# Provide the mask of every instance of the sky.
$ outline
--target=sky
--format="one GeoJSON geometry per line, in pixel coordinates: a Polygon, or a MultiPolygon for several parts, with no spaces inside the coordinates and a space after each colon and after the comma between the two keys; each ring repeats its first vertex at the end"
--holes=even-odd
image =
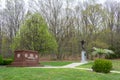
{"type": "MultiPolygon", "coordinates": [[[[97,0],[98,3],[103,3],[107,0],[97,0]]],[[[78,1],[82,1],[82,2],[86,0],[80,0],[78,1]]]]}
{"type": "MultiPolygon", "coordinates": [[[[85,0],[68,0],[72,2],[72,3],[76,3],[80,1],[81,2],[87,1],[85,0]]],[[[107,0],[95,0],[99,3],[103,3],[102,4],[107,0]]],[[[3,7],[5,3],[5,0],[1,0],[0,5],[1,3],[3,7]]],[[[120,1],[120,0],[111,0],[114,1],[120,1]]],[[[26,3],[28,0],[25,0],[26,3]]],[[[91,0],[87,0],[89,1],[91,0]]]]}
{"type": "MultiPolygon", "coordinates": [[[[87,1],[91,1],[89,0],[69,0],[72,2],[80,2],[78,1],[82,2],[87,1]]],[[[99,3],[103,3],[107,0],[95,0],[99,3]]]]}
{"type": "MultiPolygon", "coordinates": [[[[70,0],[71,2],[74,1],[81,1],[82,2],[86,0],[70,0]]],[[[107,0],[97,0],[101,3],[103,3],[107,0]]],[[[5,2],[5,0],[1,0],[2,4],[3,6],[5,2]]],[[[24,0],[27,2],[29,0],[24,0]]]]}

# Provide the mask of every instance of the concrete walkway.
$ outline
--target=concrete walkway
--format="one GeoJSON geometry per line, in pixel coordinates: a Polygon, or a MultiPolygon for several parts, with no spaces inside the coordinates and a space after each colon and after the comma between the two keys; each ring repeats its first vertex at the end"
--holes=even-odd
{"type": "MultiPolygon", "coordinates": [[[[63,66],[56,66],[58,67],[51,66],[39,67],[28,67],[31,68],[69,68],[76,69],[85,70],[92,71],[92,69],[88,68],[76,68],[76,67],[87,63],[89,62],[85,62],[83,63],[73,63],[63,66]]],[[[112,73],[120,73],[120,71],[109,71],[112,73]]]]}
{"type": "Polygon", "coordinates": [[[88,63],[89,62],[85,62],[83,63],[73,63],[63,66],[50,66],[38,67],[29,67],[32,68],[74,68],[81,65],[88,63]]]}
{"type": "Polygon", "coordinates": [[[74,68],[81,65],[88,63],[89,62],[86,62],[82,63],[73,63],[63,66],[63,68],[74,68]]]}
{"type": "MultiPolygon", "coordinates": [[[[82,70],[93,71],[92,69],[88,68],[80,68],[70,67],[66,67],[62,66],[64,67],[29,67],[30,68],[47,68],[52,69],[52,68],[56,69],[61,68],[69,68],[82,70]]],[[[120,71],[109,71],[112,73],[120,73],[120,71]]],[[[27,68],[28,68],[28,67],[27,67],[27,68]]]]}
{"type": "MultiPolygon", "coordinates": [[[[94,71],[92,69],[88,68],[75,68],[73,69],[78,69],[83,70],[94,71]]],[[[112,73],[120,73],[120,71],[112,71],[114,70],[110,71],[112,73]]]]}

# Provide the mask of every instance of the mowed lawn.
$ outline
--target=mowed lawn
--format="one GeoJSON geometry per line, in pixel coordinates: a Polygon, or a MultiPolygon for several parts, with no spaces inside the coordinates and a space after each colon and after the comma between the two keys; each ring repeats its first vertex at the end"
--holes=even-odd
{"type": "Polygon", "coordinates": [[[46,62],[44,61],[39,63],[42,65],[47,66],[63,66],[73,63],[75,61],[48,61],[46,62]]]}
{"type": "Polygon", "coordinates": [[[99,73],[88,71],[76,69],[66,69],[68,68],[64,69],[47,69],[43,68],[45,69],[41,68],[15,68],[9,67],[7,68],[0,68],[0,80],[120,80],[120,74],[115,73],[111,73],[105,74],[99,73]]]}
{"type": "MultiPolygon", "coordinates": [[[[120,60],[111,60],[113,65],[113,70],[115,70],[120,71],[120,60]]],[[[91,68],[93,64],[93,62],[88,62],[90,63],[79,66],[77,67],[84,68],[91,68]]]]}

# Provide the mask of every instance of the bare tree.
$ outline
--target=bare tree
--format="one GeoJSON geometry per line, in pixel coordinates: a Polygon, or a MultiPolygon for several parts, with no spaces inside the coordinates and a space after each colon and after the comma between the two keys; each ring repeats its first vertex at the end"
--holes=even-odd
{"type": "MultiPolygon", "coordinates": [[[[0,20],[0,56],[2,53],[2,20],[0,20]]],[[[2,19],[1,15],[2,15],[1,11],[3,10],[1,10],[2,6],[1,1],[0,2],[0,19],[2,19]]]]}
{"type": "MultiPolygon", "coordinates": [[[[2,8],[1,15],[0,14],[2,27],[2,32],[4,32],[5,36],[6,38],[7,36],[7,40],[6,44],[3,44],[7,46],[6,47],[4,51],[9,51],[6,53],[10,54],[8,53],[12,53],[10,47],[11,44],[13,39],[20,27],[20,26],[23,22],[25,16],[25,12],[26,12],[24,0],[5,0],[5,7],[2,8]]],[[[1,37],[0,39],[2,39],[1,37]]]]}
{"type": "MultiPolygon", "coordinates": [[[[63,53],[70,53],[75,54],[76,51],[77,53],[77,48],[80,49],[79,42],[79,41],[83,39],[87,40],[87,45],[92,44],[93,47],[93,43],[90,42],[96,42],[94,41],[98,40],[102,42],[106,42],[109,44],[107,41],[109,39],[108,36],[110,35],[109,32],[107,32],[110,28],[111,32],[112,33],[117,32],[119,32],[119,6],[115,7],[116,3],[112,4],[112,6],[109,2],[108,5],[104,5],[96,3],[97,0],[88,1],[88,0],[84,3],[78,3],[78,4],[75,8],[73,5],[72,6],[70,2],[74,3],[74,1],[66,0],[63,1],[59,0],[38,0],[34,1],[30,1],[29,3],[30,7],[29,11],[33,12],[37,12],[41,14],[45,19],[48,25],[50,31],[52,32],[56,39],[59,46],[58,49],[58,53],[57,57],[65,56],[64,55],[63,53]],[[100,35],[103,34],[103,36],[100,35]]],[[[109,41],[113,39],[112,34],[111,34],[111,38],[109,41]]],[[[113,42],[112,40],[111,43],[113,42]]],[[[90,47],[89,48],[90,50],[90,47]]]]}
{"type": "Polygon", "coordinates": [[[9,38],[10,36],[10,40],[12,40],[12,38],[17,34],[15,33],[19,30],[20,26],[21,25],[23,20],[24,20],[25,12],[25,5],[24,0],[6,0],[6,5],[4,6],[6,6],[4,10],[4,16],[5,14],[7,24],[6,25],[8,32],[9,38]]]}
{"type": "Polygon", "coordinates": [[[106,23],[104,24],[107,24],[107,27],[110,31],[109,40],[110,38],[110,44],[112,47],[114,39],[114,34],[116,26],[117,22],[116,24],[117,20],[118,16],[117,17],[118,13],[117,15],[118,11],[117,10],[118,5],[117,7],[117,2],[113,1],[109,1],[107,0],[105,4],[105,8],[107,12],[106,17],[107,15],[106,19],[106,23]]]}

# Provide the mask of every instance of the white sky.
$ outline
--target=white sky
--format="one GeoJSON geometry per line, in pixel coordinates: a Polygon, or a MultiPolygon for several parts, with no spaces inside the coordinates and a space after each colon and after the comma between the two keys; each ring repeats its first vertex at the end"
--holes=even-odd
{"type": "MultiPolygon", "coordinates": [[[[5,0],[1,0],[0,5],[2,1],[2,5],[6,4],[5,3],[5,0]]],[[[81,1],[82,2],[86,0],[70,0],[71,2],[74,1],[81,1]]],[[[103,3],[107,0],[97,0],[101,3],[103,3]]],[[[29,0],[24,0],[27,2],[29,0]]],[[[120,0],[118,0],[119,2],[120,0]]],[[[116,0],[116,1],[117,1],[117,0],[116,0]]]]}
{"type": "MultiPolygon", "coordinates": [[[[82,1],[87,1],[85,0],[68,0],[74,3],[78,2],[79,1],[84,2],[82,1]]],[[[103,3],[102,4],[107,0],[95,0],[99,3],[103,3]]],[[[3,7],[5,3],[5,0],[1,0],[0,5],[1,3],[3,7]]],[[[120,0],[111,0],[114,1],[120,1],[120,0]]],[[[25,0],[25,2],[29,1],[30,0],[25,0]]],[[[88,0],[88,1],[89,1],[90,0],[88,0]]]]}

